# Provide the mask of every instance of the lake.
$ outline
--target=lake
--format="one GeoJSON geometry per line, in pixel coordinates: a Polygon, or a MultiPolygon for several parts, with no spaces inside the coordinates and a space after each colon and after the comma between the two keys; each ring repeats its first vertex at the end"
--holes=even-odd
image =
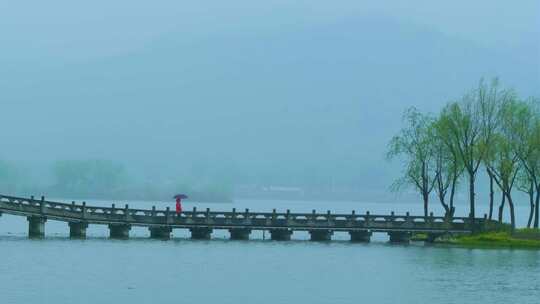
{"type": "MultiPolygon", "coordinates": [[[[104,226],[93,225],[88,228],[88,240],[68,240],[68,229],[65,223],[48,221],[46,225],[46,240],[30,240],[26,238],[27,223],[25,218],[3,215],[0,219],[0,244],[2,260],[0,264],[0,289],[1,303],[190,303],[330,303],[538,303],[540,298],[540,250],[472,249],[427,245],[413,242],[409,245],[388,244],[386,234],[374,234],[370,244],[349,244],[347,233],[335,233],[331,243],[308,242],[308,233],[295,233],[291,242],[274,242],[268,240],[269,234],[254,232],[250,241],[228,241],[226,231],[215,231],[212,241],[191,241],[187,231],[175,230],[171,241],[149,240],[147,229],[135,227],[131,230],[132,239],[124,241],[106,239],[109,230],[104,226]]],[[[274,207],[283,212],[287,208],[294,212],[310,212],[313,208],[319,211],[350,212],[354,209],[359,213],[369,210],[372,214],[388,212],[421,214],[422,204],[393,204],[342,202],[307,202],[239,200],[232,204],[198,204],[187,202],[184,208],[189,209],[196,205],[199,209],[208,207],[214,210],[224,210],[249,208],[254,211],[271,211],[274,207]]],[[[526,205],[518,205],[517,210],[518,222],[521,226],[526,222],[528,210],[526,205]]],[[[133,202],[130,207],[151,208],[152,202],[133,202]]],[[[466,215],[466,205],[459,205],[457,211],[460,216],[466,215]]],[[[170,203],[155,204],[159,207],[174,206],[170,203]]],[[[440,208],[433,204],[435,214],[440,214],[440,208]]],[[[479,206],[479,215],[485,212],[485,206],[479,206]]],[[[88,201],[94,205],[106,202],[88,201]]],[[[115,202],[119,207],[124,202],[115,202]]]]}

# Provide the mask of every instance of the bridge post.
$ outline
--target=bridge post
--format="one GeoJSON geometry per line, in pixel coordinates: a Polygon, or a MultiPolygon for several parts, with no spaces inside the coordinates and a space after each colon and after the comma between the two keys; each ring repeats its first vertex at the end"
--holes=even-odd
{"type": "Polygon", "coordinates": [[[327,222],[328,226],[331,226],[332,224],[331,211],[329,210],[327,210],[327,222]]]}
{"type": "Polygon", "coordinates": [[[388,234],[390,238],[390,242],[393,243],[409,243],[411,235],[411,233],[407,231],[389,231],[388,234]]]}
{"type": "MultiPolygon", "coordinates": [[[[206,208],[205,218],[205,222],[208,224],[212,223],[211,222],[210,212],[210,208],[206,208]]],[[[208,240],[210,237],[211,236],[208,236],[208,240]]],[[[210,233],[211,235],[211,232],[210,233]]]]}
{"type": "Polygon", "coordinates": [[[365,227],[369,227],[370,223],[370,212],[368,211],[366,211],[365,220],[365,227]]]}
{"type": "Polygon", "coordinates": [[[192,227],[194,228],[190,228],[191,236],[192,239],[208,240],[211,239],[211,235],[213,231],[213,229],[209,227],[192,227]]]}
{"type": "Polygon", "coordinates": [[[370,242],[370,237],[371,239],[372,232],[367,230],[364,230],[360,231],[349,231],[349,233],[351,238],[351,242],[370,242]]]}
{"type": "Polygon", "coordinates": [[[129,232],[131,229],[131,225],[127,224],[109,224],[110,236],[111,239],[128,239],[129,237],[129,232]]]}
{"type": "Polygon", "coordinates": [[[347,224],[349,227],[354,225],[354,224],[356,221],[356,214],[355,210],[352,210],[351,215],[352,216],[347,217],[347,224]]]}
{"type": "Polygon", "coordinates": [[[280,241],[284,241],[291,240],[291,236],[293,232],[292,230],[285,228],[283,229],[270,229],[271,239],[272,240],[280,241]]]}
{"type": "Polygon", "coordinates": [[[85,239],[86,237],[86,232],[88,225],[88,223],[84,222],[69,222],[68,225],[69,225],[70,233],[70,238],[77,239],[85,239]]]}
{"type": "Polygon", "coordinates": [[[310,240],[313,241],[330,241],[333,233],[333,231],[328,229],[321,229],[317,230],[311,230],[309,231],[310,235],[310,240]]]}
{"type": "Polygon", "coordinates": [[[153,239],[157,239],[166,240],[170,239],[171,235],[172,229],[171,227],[163,226],[153,226],[149,227],[150,234],[150,238],[153,239]]]}
{"type": "Polygon", "coordinates": [[[129,219],[129,205],[127,204],[125,205],[124,214],[126,221],[129,219]]]}
{"type": "Polygon", "coordinates": [[[82,208],[81,210],[82,214],[82,218],[85,219],[86,217],[86,203],[84,200],[82,203],[82,208]]]}
{"type": "Polygon", "coordinates": [[[170,207],[166,207],[165,216],[166,225],[167,223],[168,225],[171,221],[171,218],[170,207]]]}
{"type": "Polygon", "coordinates": [[[43,238],[45,235],[45,227],[46,217],[38,216],[28,216],[27,219],[29,223],[29,227],[28,232],[29,238],[43,238]]]}
{"type": "Polygon", "coordinates": [[[39,204],[40,204],[40,214],[43,215],[45,214],[45,197],[43,196],[41,196],[41,200],[39,204]]]}
{"type": "Polygon", "coordinates": [[[229,228],[230,235],[230,239],[233,240],[249,240],[250,232],[251,234],[251,229],[247,228],[231,228],[230,230],[229,228]]]}

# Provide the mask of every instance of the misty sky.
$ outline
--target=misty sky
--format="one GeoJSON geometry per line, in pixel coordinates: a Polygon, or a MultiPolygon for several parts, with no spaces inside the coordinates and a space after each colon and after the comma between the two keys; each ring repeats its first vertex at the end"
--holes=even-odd
{"type": "Polygon", "coordinates": [[[300,182],[304,176],[331,175],[348,183],[368,184],[378,188],[389,185],[390,166],[383,161],[386,144],[400,126],[402,113],[406,107],[414,105],[426,111],[438,111],[446,101],[458,97],[483,77],[499,76],[503,84],[514,88],[523,96],[540,94],[540,1],[454,1],[440,4],[433,1],[393,1],[391,6],[375,1],[202,1],[14,1],[0,0],[0,106],[2,118],[0,159],[42,164],[61,159],[101,158],[122,161],[127,167],[142,168],[149,174],[163,171],[198,170],[193,164],[209,164],[242,176],[246,180],[263,176],[288,177],[288,183],[300,182]]]}

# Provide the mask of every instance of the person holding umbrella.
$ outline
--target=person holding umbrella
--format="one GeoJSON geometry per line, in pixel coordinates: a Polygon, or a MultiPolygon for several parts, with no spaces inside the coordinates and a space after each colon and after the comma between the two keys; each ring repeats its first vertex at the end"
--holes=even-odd
{"type": "Polygon", "coordinates": [[[182,207],[181,202],[182,199],[187,199],[188,197],[187,195],[183,194],[178,194],[173,197],[175,200],[176,198],[176,212],[177,216],[181,216],[180,215],[182,211],[182,207]]]}

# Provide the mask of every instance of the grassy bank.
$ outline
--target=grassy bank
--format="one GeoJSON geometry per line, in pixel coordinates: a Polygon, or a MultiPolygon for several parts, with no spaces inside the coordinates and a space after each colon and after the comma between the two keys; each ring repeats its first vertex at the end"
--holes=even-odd
{"type": "Polygon", "coordinates": [[[490,247],[519,248],[535,248],[540,249],[540,230],[536,229],[518,229],[512,233],[508,231],[494,232],[488,232],[472,235],[458,236],[438,241],[437,242],[457,245],[469,247],[481,247],[485,248],[490,247]]]}
{"type": "Polygon", "coordinates": [[[427,241],[428,239],[428,234],[424,233],[413,233],[411,237],[411,241],[427,241]]]}

